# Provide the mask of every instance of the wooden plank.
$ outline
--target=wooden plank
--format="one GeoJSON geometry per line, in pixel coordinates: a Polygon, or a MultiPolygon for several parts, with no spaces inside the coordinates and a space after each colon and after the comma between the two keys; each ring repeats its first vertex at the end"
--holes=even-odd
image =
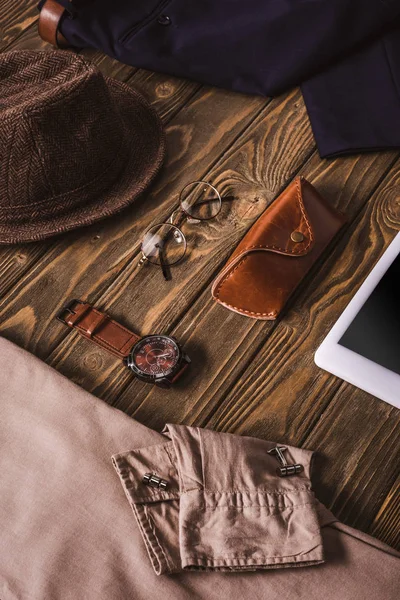
{"type": "MultiPolygon", "coordinates": [[[[118,62],[97,51],[84,51],[85,56],[97,64],[101,71],[106,75],[125,82],[130,86],[141,92],[156,109],[164,123],[168,123],[202,86],[196,83],[169,77],[163,74],[158,74],[136,69],[118,62]]],[[[0,297],[4,296],[12,287],[54,244],[54,240],[26,245],[16,245],[0,248],[0,297]]],[[[38,37],[36,24],[28,29],[10,48],[15,49],[50,49],[52,48],[38,37]]]]}
{"type": "Polygon", "coordinates": [[[19,282],[4,298],[1,304],[2,332],[45,358],[66,334],[52,317],[67,298],[84,296],[94,300],[102,294],[121,270],[132,263],[132,258],[137,254],[140,237],[151,222],[158,222],[166,218],[176,205],[178,190],[189,180],[201,178],[215,161],[268,103],[267,99],[234,95],[222,90],[204,89],[194,96],[189,103],[172,121],[167,128],[168,153],[169,157],[157,184],[135,204],[135,210],[129,210],[89,228],[62,236],[34,266],[23,282],[19,282]],[[51,286],[52,293],[48,299],[45,295],[51,286]]]}
{"type": "MultiPolygon", "coordinates": [[[[313,362],[313,354],[326,333],[400,226],[400,218],[396,191],[400,181],[400,165],[398,161],[352,227],[352,233],[345,250],[343,241],[326,264],[326,272],[315,280],[315,287],[311,293],[297,299],[297,308],[287,315],[286,323],[278,326],[246,372],[223,401],[207,424],[214,429],[220,429],[303,445],[320,451],[326,460],[317,471],[320,475],[315,486],[319,497],[332,508],[335,513],[348,524],[367,530],[398,472],[397,458],[400,452],[399,425],[400,416],[398,411],[318,369],[313,362]],[[360,258],[360,247],[365,249],[364,257],[360,258]]],[[[381,539],[385,540],[384,530],[381,539]]]]}
{"type": "Polygon", "coordinates": [[[36,19],[32,23],[22,30],[20,34],[10,40],[6,47],[2,48],[0,46],[0,51],[7,52],[13,50],[53,50],[52,46],[41,39],[38,33],[38,25],[36,19]]]}
{"type": "MultiPolygon", "coordinates": [[[[313,140],[306,121],[305,109],[293,111],[294,105],[300,103],[300,92],[296,91],[268,105],[246,131],[238,151],[226,152],[215,169],[209,172],[206,177],[214,182],[225,195],[229,195],[234,191],[236,200],[224,205],[224,215],[213,223],[192,230],[192,237],[188,236],[190,252],[184,262],[175,269],[173,283],[164,281],[158,269],[150,267],[137,271],[136,262],[132,262],[111,285],[101,297],[101,304],[108,309],[118,318],[124,318],[128,325],[139,327],[141,331],[168,331],[193,302],[202,286],[206,285],[227,254],[250,225],[253,219],[273,197],[273,190],[263,187],[262,178],[269,172],[257,165],[254,175],[259,180],[252,182],[237,180],[233,168],[233,164],[247,164],[244,159],[257,160],[258,152],[264,153],[273,164],[273,153],[282,153],[282,146],[287,146],[286,161],[282,161],[280,173],[271,168],[271,185],[283,185],[282,181],[299,168],[313,148],[313,140]],[[290,139],[283,140],[282,130],[290,131],[287,126],[288,120],[291,124],[297,121],[296,134],[290,139]],[[133,320],[130,324],[126,316],[133,313],[133,320]],[[257,141],[263,146],[259,150],[257,141]],[[141,298],[150,299],[144,302],[141,298]]],[[[102,397],[115,399],[131,377],[118,362],[89,346],[86,341],[70,337],[52,356],[50,362],[102,397]],[[94,371],[86,374],[81,362],[90,355],[94,371]]],[[[209,118],[198,120],[206,138],[208,132],[209,118]]],[[[189,118],[191,122],[198,117],[199,108],[195,106],[195,116],[189,118]]],[[[176,192],[183,187],[180,179],[176,192]]],[[[197,148],[193,156],[200,156],[197,148]]],[[[184,159],[190,165],[189,155],[184,159]]],[[[171,213],[171,204],[165,215],[171,213]]],[[[209,154],[207,146],[202,152],[209,154]]],[[[190,180],[185,172],[185,181],[190,180]]]]}
{"type": "MultiPolygon", "coordinates": [[[[94,51],[84,51],[104,72],[142,90],[168,123],[169,161],[152,194],[147,194],[130,215],[117,216],[92,228],[41,244],[0,250],[0,290],[5,296],[0,305],[1,330],[6,336],[34,351],[81,384],[151,426],[161,428],[167,420],[207,426],[310,446],[320,451],[322,460],[316,485],[319,497],[332,507],[341,519],[398,546],[400,542],[398,532],[399,498],[394,457],[399,454],[399,412],[317,369],[311,360],[316,347],[397,229],[400,219],[395,191],[399,184],[399,162],[379,185],[396,158],[390,153],[323,162],[313,153],[314,144],[300,94],[289,94],[267,106],[267,100],[241,97],[225,92],[203,89],[197,84],[133,69],[94,51]],[[347,232],[323,263],[324,267],[303,283],[282,323],[257,323],[234,315],[211,302],[208,285],[234,246],[256,218],[311,156],[303,171],[335,205],[348,210],[352,220],[347,232]],[[190,377],[169,393],[133,382],[128,372],[111,358],[49,320],[64,297],[83,294],[111,309],[114,315],[144,332],[156,329],[175,333],[186,345],[195,362],[190,377]],[[191,230],[193,252],[175,272],[172,284],[165,284],[156,269],[136,270],[139,235],[151,222],[165,218],[173,210],[182,181],[207,174],[228,194],[234,189],[237,198],[231,206],[226,205],[223,225],[191,230]],[[360,261],[360,248],[367,249],[360,261]]],[[[6,18],[10,47],[44,47],[29,16],[29,2],[6,18]]],[[[0,10],[0,29],[3,25],[3,4],[0,10]]]]}
{"type": "Polygon", "coordinates": [[[22,2],[15,2],[15,0],[2,0],[0,7],[0,50],[8,46],[12,41],[20,36],[24,30],[37,21],[38,17],[37,0],[25,0],[22,2]]]}
{"type": "Polygon", "coordinates": [[[0,297],[6,294],[18,280],[22,279],[24,275],[43,255],[50,244],[49,242],[41,244],[37,243],[32,245],[20,244],[0,247],[0,297]]]}
{"type": "MultiPolygon", "coordinates": [[[[35,265],[54,244],[54,239],[32,244],[17,244],[0,248],[0,297],[4,296],[24,275],[31,268],[35,265]]],[[[106,75],[124,81],[132,80],[131,84],[135,86],[134,74],[135,69],[111,59],[99,52],[91,51],[84,52],[88,57],[95,62],[106,75]]],[[[54,50],[51,46],[42,40],[38,34],[36,21],[25,29],[23,29],[23,34],[19,35],[8,44],[7,50],[54,50]]],[[[170,98],[165,97],[164,106],[157,97],[151,98],[151,84],[149,84],[145,92],[150,102],[157,103],[160,110],[165,106],[165,112],[169,113],[170,98]]],[[[178,85],[172,102],[174,107],[178,102],[179,92],[178,85]]],[[[37,17],[36,2],[34,2],[36,18],[37,17]]],[[[165,114],[161,114],[161,118],[165,118],[165,114]]],[[[181,100],[184,103],[185,94],[181,100]]]]}
{"type": "Polygon", "coordinates": [[[400,503],[400,478],[399,476],[382,504],[378,513],[375,517],[370,527],[368,532],[373,536],[383,540],[391,546],[398,549],[400,548],[400,529],[399,525],[400,503]]]}
{"type": "MultiPolygon", "coordinates": [[[[134,381],[119,397],[116,405],[152,427],[160,430],[167,421],[201,425],[207,424],[213,428],[232,431],[253,412],[265,396],[269,399],[262,404],[266,411],[276,397],[273,420],[277,426],[278,415],[282,416],[278,430],[273,430],[274,439],[283,439],[291,433],[287,431],[287,415],[292,409],[293,394],[289,392],[294,380],[302,381],[307,389],[309,372],[304,370],[304,377],[299,378],[294,369],[302,361],[297,356],[309,353],[307,343],[315,343],[310,331],[313,326],[305,327],[304,321],[312,306],[320,301],[321,290],[325,290],[329,276],[337,280],[337,263],[344,260],[348,234],[344,234],[340,245],[333,248],[330,258],[323,258],[324,267],[307,281],[291,303],[292,308],[282,321],[271,342],[266,342],[277,324],[252,320],[233,313],[214,303],[208,287],[173,330],[173,334],[185,343],[193,358],[193,368],[189,384],[165,395],[166,402],[161,401],[165,393],[155,389],[148,389],[134,381]],[[289,399],[284,412],[280,397],[282,391],[289,399]],[[275,379],[276,373],[280,373],[278,383],[275,379]],[[285,376],[288,380],[287,386],[282,380],[285,376]],[[310,297],[310,288],[316,290],[310,297]]],[[[302,171],[335,206],[347,213],[351,222],[366,203],[370,192],[380,181],[384,172],[389,170],[396,155],[379,153],[346,158],[331,162],[321,161],[315,154],[302,171]]],[[[221,168],[240,181],[245,180],[244,161],[236,159],[233,152],[221,168]],[[238,174],[233,172],[230,161],[240,165],[238,174]]],[[[299,415],[304,436],[313,422],[308,420],[308,410],[299,415]]],[[[242,145],[236,144],[236,153],[243,154],[242,145]]],[[[264,430],[253,435],[267,435],[264,430]]],[[[297,415],[297,404],[292,412],[297,415]]],[[[245,148],[247,135],[242,143],[245,148]]]]}
{"type": "Polygon", "coordinates": [[[319,394],[325,395],[328,380],[314,364],[312,356],[329,328],[337,318],[394,235],[399,224],[396,220],[397,197],[394,189],[400,178],[400,162],[390,172],[384,182],[368,202],[361,215],[357,214],[365,203],[365,188],[370,189],[378,182],[384,169],[382,154],[375,156],[375,165],[372,156],[366,155],[351,159],[342,159],[335,163],[328,163],[326,174],[323,178],[324,163],[312,161],[305,173],[329,197],[329,181],[336,181],[338,189],[342,189],[345,181],[347,191],[332,199],[335,205],[357,218],[333,249],[328,259],[324,261],[323,268],[313,275],[312,281],[292,301],[290,309],[243,374],[236,387],[230,391],[208,424],[219,429],[279,438],[300,440],[304,438],[313,424],[312,407],[305,402],[309,395],[312,403],[319,394]],[[264,412],[274,411],[274,419],[264,423],[260,416],[264,412]],[[366,176],[360,177],[360,168],[362,164],[366,176]],[[323,185],[324,177],[329,178],[325,189],[323,185]],[[313,163],[317,170],[313,177],[313,163]],[[354,168],[355,177],[350,176],[354,168]],[[361,257],[360,248],[365,251],[361,257]]]}
{"type": "MultiPolygon", "coordinates": [[[[328,404],[323,400],[312,420],[322,418],[326,428],[315,427],[310,437],[306,439],[305,445],[321,451],[325,459],[320,467],[320,476],[316,483],[318,496],[333,508],[340,518],[349,524],[363,529],[367,529],[396,473],[397,466],[391,458],[399,453],[398,413],[385,404],[369,398],[369,410],[365,411],[366,399],[348,385],[332,398],[338,386],[333,386],[330,394],[327,379],[337,384],[337,380],[321,372],[323,382],[296,372],[285,364],[285,374],[294,372],[302,386],[293,389],[291,407],[286,404],[285,391],[292,386],[285,386],[276,394],[277,386],[270,391],[276,396],[276,402],[266,393],[266,404],[262,407],[253,402],[254,419],[250,418],[239,428],[233,426],[228,429],[271,439],[281,439],[301,444],[310,427],[300,428],[304,414],[295,414],[300,403],[293,403],[293,396],[299,391],[303,402],[309,396],[309,409],[318,404],[318,395],[327,392],[328,404]],[[273,431],[280,433],[279,424],[282,419],[291,420],[298,426],[282,436],[271,435],[273,431]],[[304,379],[309,383],[304,391],[304,379]],[[346,502],[350,494],[354,501],[346,502]],[[368,427],[364,427],[364,418],[368,423],[368,427]],[[331,492],[337,490],[336,496],[331,492]]],[[[378,214],[384,215],[383,223],[373,237],[379,239],[379,245],[372,248],[376,260],[378,251],[383,249],[394,232],[392,226],[399,226],[396,222],[396,178],[400,176],[400,169],[398,163],[369,203],[365,212],[354,222],[351,243],[355,244],[348,256],[358,256],[355,250],[378,214]]],[[[153,389],[146,398],[153,397],[152,405],[146,402],[144,412],[139,411],[134,415],[151,426],[169,411],[170,420],[181,422],[181,403],[188,408],[193,406],[192,388],[184,386],[171,392],[163,392],[153,389]]],[[[130,412],[136,403],[133,385],[123,393],[125,403],[122,407],[120,398],[116,405],[130,412]]],[[[338,273],[331,277],[335,262],[331,256],[331,264],[326,277],[334,282],[327,294],[333,294],[339,281],[346,283],[347,279],[338,273]]],[[[100,355],[96,351],[84,354],[88,361],[85,367],[103,368],[96,361],[100,355]]],[[[240,411],[246,396],[246,386],[242,387],[234,407],[240,411]]],[[[307,362],[301,362],[301,367],[314,369],[311,356],[307,362]]],[[[332,306],[331,298],[327,297],[323,301],[324,310],[332,306]]],[[[359,269],[364,270],[367,264],[371,265],[371,257],[367,256],[359,269]]],[[[361,181],[371,189],[373,183],[357,176],[357,181],[361,181]]],[[[293,350],[294,360],[299,361],[299,348],[293,350]]],[[[375,170],[364,163],[364,169],[371,174],[375,170]]],[[[321,277],[321,285],[316,291],[320,294],[325,277],[321,277]]],[[[356,214],[361,209],[358,205],[352,207],[356,214]]],[[[220,429],[220,423],[211,423],[214,428],[220,429]]],[[[372,156],[364,156],[361,160],[371,160],[372,156]]],[[[213,330],[219,340],[220,330],[213,330]]],[[[203,311],[207,316],[209,309],[208,305],[203,311]]],[[[360,164],[351,168],[358,171],[360,164]]],[[[310,305],[316,302],[311,296],[310,305]]],[[[334,306],[333,312],[342,309],[334,306]]],[[[277,362],[284,362],[284,355],[277,362]]],[[[374,160],[382,160],[380,154],[374,160]]],[[[325,313],[322,325],[327,321],[325,313]]],[[[324,333],[320,325],[318,333],[324,333]]],[[[348,296],[353,292],[346,289],[348,296]]],[[[381,176],[378,168],[378,182],[381,176]]],[[[357,190],[361,197],[363,190],[357,190]]]]}
{"type": "Polygon", "coordinates": [[[157,111],[164,123],[169,123],[178,113],[183,107],[187,103],[201,90],[202,85],[195,82],[170,76],[163,74],[159,74],[141,69],[136,71],[134,75],[128,78],[127,83],[142,93],[157,111]]]}
{"type": "MultiPolygon", "coordinates": [[[[315,450],[319,453],[314,469],[313,484],[318,498],[331,509],[339,519],[361,530],[368,531],[375,516],[379,511],[391,489],[398,474],[398,460],[400,445],[399,411],[387,404],[343,382],[338,388],[334,396],[312,432],[304,442],[304,446],[315,450]]],[[[395,539],[387,537],[385,529],[374,533],[383,541],[397,543],[395,539]]]]}

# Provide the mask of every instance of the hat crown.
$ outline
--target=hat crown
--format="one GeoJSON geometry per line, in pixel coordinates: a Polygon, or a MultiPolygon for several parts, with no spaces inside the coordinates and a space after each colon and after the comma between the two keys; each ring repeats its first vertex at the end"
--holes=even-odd
{"type": "Polygon", "coordinates": [[[43,218],[66,211],[79,201],[77,190],[82,189],[83,195],[89,186],[92,195],[111,186],[124,166],[124,152],[126,141],[119,114],[104,78],[94,65],[89,64],[82,58],[67,52],[42,52],[21,51],[4,54],[0,60],[0,222],[23,220],[37,213],[43,218]]]}

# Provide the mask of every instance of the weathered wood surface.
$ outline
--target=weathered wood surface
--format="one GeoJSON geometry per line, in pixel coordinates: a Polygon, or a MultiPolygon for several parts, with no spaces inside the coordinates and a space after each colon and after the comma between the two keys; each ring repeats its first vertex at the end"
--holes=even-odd
{"type": "Polygon", "coordinates": [[[14,0],[2,0],[0,4],[0,50],[5,48],[13,41],[23,34],[24,31],[38,19],[37,0],[25,0],[17,2],[14,0]]]}
{"type": "MultiPolygon", "coordinates": [[[[366,531],[396,547],[400,547],[400,511],[398,470],[400,449],[399,411],[316,368],[312,358],[316,348],[400,227],[400,156],[395,152],[368,154],[328,161],[319,159],[300,92],[296,90],[274,100],[244,96],[125,66],[95,51],[85,52],[105,74],[116,78],[141,91],[159,112],[166,128],[168,154],[165,166],[151,189],[128,211],[95,225],[45,242],[0,248],[0,334],[28,349],[93,393],[153,428],[161,429],[165,422],[181,422],[301,445],[319,451],[314,486],[319,497],[345,522],[366,531]],[[210,283],[248,228],[299,172],[309,178],[333,205],[346,213],[349,221],[340,236],[298,290],[283,318],[275,323],[257,322],[229,312],[210,299],[210,283]],[[170,391],[151,388],[133,379],[120,363],[61,326],[53,317],[65,301],[74,297],[86,298],[106,309],[129,326],[141,332],[170,332],[183,341],[193,360],[192,374],[170,391]],[[190,251],[186,260],[172,270],[173,282],[165,282],[156,267],[137,268],[141,235],[150,224],[166,220],[177,205],[179,191],[187,181],[206,177],[234,200],[224,203],[222,216],[205,226],[185,225],[190,251]]],[[[36,2],[17,3],[4,0],[0,7],[0,49],[49,49],[36,33],[36,2]]]]}

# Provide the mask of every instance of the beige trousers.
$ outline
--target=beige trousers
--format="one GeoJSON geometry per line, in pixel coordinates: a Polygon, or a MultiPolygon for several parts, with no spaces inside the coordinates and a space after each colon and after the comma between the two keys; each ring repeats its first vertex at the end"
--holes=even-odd
{"type": "Polygon", "coordinates": [[[268,453],[275,443],[192,428],[169,425],[161,436],[77,387],[44,363],[4,339],[0,339],[0,600],[179,600],[183,599],[292,600],[397,600],[400,596],[400,556],[389,547],[336,521],[314,498],[309,477],[310,452],[289,447],[285,453],[289,462],[303,465],[302,473],[284,479],[276,476],[277,459],[268,453]],[[165,490],[144,485],[143,474],[153,472],[168,483],[165,490]]]}

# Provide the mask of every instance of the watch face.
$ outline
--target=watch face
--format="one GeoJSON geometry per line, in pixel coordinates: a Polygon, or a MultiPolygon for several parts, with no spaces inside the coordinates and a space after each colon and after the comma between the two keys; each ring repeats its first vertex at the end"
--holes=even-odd
{"type": "Polygon", "coordinates": [[[134,372],[147,378],[158,378],[165,377],[172,373],[180,360],[181,352],[176,342],[172,339],[166,336],[151,335],[141,339],[133,348],[129,359],[128,364],[134,372]]]}

